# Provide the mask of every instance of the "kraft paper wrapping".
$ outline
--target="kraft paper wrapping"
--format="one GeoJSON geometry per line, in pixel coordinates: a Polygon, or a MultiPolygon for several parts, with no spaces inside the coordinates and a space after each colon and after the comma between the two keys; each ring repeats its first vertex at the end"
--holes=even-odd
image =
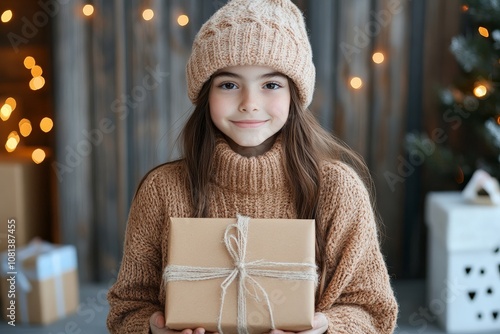
{"type": "MultiPolygon", "coordinates": [[[[170,218],[168,265],[174,265],[225,268],[234,268],[234,263],[223,241],[225,229],[228,225],[236,223],[236,219],[200,218],[170,218]]],[[[314,220],[265,219],[251,219],[249,223],[246,262],[261,260],[274,262],[303,263],[315,264],[315,227],[314,220]]],[[[221,302],[221,285],[225,278],[198,281],[175,281],[166,283],[166,301],[165,314],[167,327],[178,330],[201,327],[213,332],[217,331],[217,323],[221,302]]],[[[283,280],[267,277],[253,277],[266,291],[271,305],[276,328],[295,332],[311,329],[313,325],[315,282],[304,280],[283,280]]],[[[256,301],[252,295],[258,295],[252,287],[247,285],[248,292],[246,300],[247,327],[250,334],[268,332],[271,328],[271,321],[266,302],[262,300],[256,301]]],[[[237,293],[238,285],[237,280],[228,287],[223,307],[221,326],[224,333],[237,333],[237,293]]],[[[295,268],[279,268],[285,270],[298,270],[295,268]]],[[[310,272],[315,269],[305,269],[310,272]]]]}
{"type": "Polygon", "coordinates": [[[32,148],[28,157],[25,150],[19,147],[10,155],[4,155],[0,153],[0,183],[1,187],[0,196],[0,252],[6,251],[8,243],[8,221],[14,218],[16,228],[15,233],[16,247],[22,247],[28,244],[30,240],[35,237],[39,237],[43,239],[50,237],[50,203],[51,198],[47,195],[48,189],[51,185],[48,179],[50,175],[49,170],[50,166],[44,163],[40,165],[34,164],[31,158],[32,148]]]}
{"type": "MultiPolygon", "coordinates": [[[[73,245],[55,245],[41,240],[33,240],[27,246],[20,248],[16,251],[15,278],[16,285],[15,298],[15,323],[42,324],[46,325],[64,317],[69,314],[76,312],[79,303],[76,249],[73,245]]],[[[8,298],[9,283],[5,277],[13,277],[7,274],[8,270],[7,263],[7,252],[0,253],[1,270],[0,275],[1,279],[0,284],[1,297],[4,310],[13,300],[8,298]]],[[[4,312],[4,319],[10,322],[13,318],[8,317],[9,312],[4,312]]]]}

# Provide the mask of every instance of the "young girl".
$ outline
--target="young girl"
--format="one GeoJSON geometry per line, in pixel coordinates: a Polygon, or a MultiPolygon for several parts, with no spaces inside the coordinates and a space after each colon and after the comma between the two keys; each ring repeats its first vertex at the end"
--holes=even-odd
{"type": "MultiPolygon", "coordinates": [[[[127,228],[123,259],[117,281],[109,290],[110,311],[107,324],[112,333],[177,333],[166,328],[164,319],[165,287],[162,281],[162,272],[167,264],[167,241],[169,217],[210,217],[233,218],[240,214],[254,218],[293,218],[316,219],[316,259],[320,278],[316,294],[316,311],[313,329],[303,333],[320,333],[371,334],[393,332],[397,316],[397,306],[379,245],[377,226],[369,193],[371,184],[367,168],[357,156],[321,128],[307,107],[312,99],[315,75],[311,49],[302,14],[290,0],[233,0],[224,6],[205,23],[196,37],[187,66],[188,93],[196,108],[182,131],[184,159],[157,167],[146,176],[139,187],[131,207],[127,228]]],[[[205,333],[204,328],[186,329],[182,333],[205,333]]],[[[277,329],[273,333],[284,333],[277,329]]]]}

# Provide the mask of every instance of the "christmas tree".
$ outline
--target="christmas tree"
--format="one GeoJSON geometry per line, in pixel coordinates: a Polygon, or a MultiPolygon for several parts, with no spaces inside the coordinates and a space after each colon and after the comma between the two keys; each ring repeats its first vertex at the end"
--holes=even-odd
{"type": "Polygon", "coordinates": [[[408,135],[406,143],[409,156],[422,151],[422,147],[427,147],[427,155],[423,164],[430,177],[442,185],[465,185],[476,169],[482,169],[500,181],[500,0],[470,0],[461,2],[463,17],[463,26],[460,34],[451,39],[450,50],[460,67],[460,71],[450,87],[444,87],[439,91],[440,111],[440,127],[431,133],[408,135]]]}

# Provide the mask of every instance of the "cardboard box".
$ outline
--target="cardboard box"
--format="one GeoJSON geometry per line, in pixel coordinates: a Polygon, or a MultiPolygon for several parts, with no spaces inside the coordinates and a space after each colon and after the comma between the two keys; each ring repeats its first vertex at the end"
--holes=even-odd
{"type": "Polygon", "coordinates": [[[16,240],[16,245],[20,247],[25,245],[36,236],[45,239],[50,239],[50,222],[52,206],[51,202],[50,171],[50,166],[45,163],[38,165],[31,160],[31,153],[28,149],[18,148],[16,151],[8,155],[0,154],[0,252],[7,250],[7,242],[8,234],[14,233],[16,240]],[[9,219],[14,219],[16,223],[15,229],[10,232],[7,231],[7,223],[9,219]]]}
{"type": "Polygon", "coordinates": [[[38,324],[48,324],[76,311],[79,303],[79,297],[76,248],[70,245],[55,245],[42,241],[36,240],[31,242],[25,247],[16,249],[14,253],[5,252],[1,254],[2,279],[0,284],[3,304],[4,316],[7,322],[38,324]]]}
{"type": "Polygon", "coordinates": [[[441,327],[450,333],[492,331],[500,329],[500,206],[473,204],[466,200],[461,192],[433,192],[428,195],[426,201],[426,222],[429,228],[427,281],[428,307],[436,316],[441,327]]]}
{"type": "MultiPolygon", "coordinates": [[[[166,283],[166,305],[165,309],[166,323],[169,328],[178,330],[201,327],[213,332],[218,330],[219,313],[223,332],[238,333],[238,292],[244,291],[246,314],[239,314],[246,318],[248,333],[260,333],[269,331],[272,327],[268,306],[270,306],[276,328],[295,332],[311,329],[313,324],[316,270],[315,261],[315,225],[313,220],[259,219],[249,220],[246,248],[242,243],[240,250],[247,249],[244,257],[245,269],[250,278],[246,279],[245,288],[239,287],[240,274],[227,288],[226,296],[222,296],[221,285],[235,268],[235,261],[231,256],[223,240],[228,226],[236,223],[237,219],[199,218],[171,218],[170,225],[168,260],[169,265],[203,267],[209,270],[228,270],[220,278],[192,281],[182,279],[166,283]],[[266,261],[276,263],[299,263],[303,266],[274,266],[259,268],[274,270],[278,272],[291,271],[315,277],[303,280],[263,277],[249,272],[253,261],[266,261]],[[267,293],[269,304],[264,299],[267,293]]],[[[236,230],[234,226],[227,232],[236,238],[236,230]]],[[[231,247],[236,248],[238,242],[232,238],[231,247]]]]}

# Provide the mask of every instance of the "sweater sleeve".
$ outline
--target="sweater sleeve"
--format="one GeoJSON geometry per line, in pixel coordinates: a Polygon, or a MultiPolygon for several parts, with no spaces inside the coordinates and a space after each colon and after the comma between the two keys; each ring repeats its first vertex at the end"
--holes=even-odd
{"type": "Polygon", "coordinates": [[[329,321],[328,333],[343,334],[388,334],[393,333],[396,323],[398,308],[390,282],[385,262],[380,250],[376,224],[368,193],[362,182],[352,169],[344,165],[337,165],[334,171],[330,170],[324,191],[321,207],[324,222],[328,229],[326,244],[326,262],[327,266],[326,287],[317,304],[317,309],[326,315],[329,321]]]}
{"type": "Polygon", "coordinates": [[[162,228],[165,217],[164,206],[154,183],[154,175],[150,174],[139,188],[130,209],[125,238],[123,258],[117,280],[108,293],[108,298],[110,309],[107,319],[107,325],[110,333],[149,333],[149,319],[154,312],[163,310],[159,298],[160,282],[162,274],[161,242],[162,228]]]}

